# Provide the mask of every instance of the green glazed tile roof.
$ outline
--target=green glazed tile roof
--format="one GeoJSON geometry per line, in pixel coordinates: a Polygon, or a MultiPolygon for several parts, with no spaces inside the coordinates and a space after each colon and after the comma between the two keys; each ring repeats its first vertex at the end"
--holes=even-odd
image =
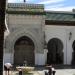
{"type": "Polygon", "coordinates": [[[75,12],[63,12],[57,11],[59,12],[55,11],[48,11],[50,12],[46,12],[46,20],[61,21],[75,21],[75,12]]]}

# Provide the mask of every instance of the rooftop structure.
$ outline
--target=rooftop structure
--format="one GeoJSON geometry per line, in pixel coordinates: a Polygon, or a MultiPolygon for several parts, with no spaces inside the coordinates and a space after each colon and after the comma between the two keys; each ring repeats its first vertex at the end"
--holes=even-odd
{"type": "Polygon", "coordinates": [[[57,21],[67,21],[74,22],[75,20],[75,12],[74,11],[70,12],[67,12],[63,11],[65,12],[61,11],[45,11],[44,9],[44,5],[40,4],[32,4],[18,3],[8,3],[7,8],[7,12],[10,13],[15,14],[13,13],[18,14],[43,14],[41,15],[45,14],[46,16],[46,20],[57,21]]]}
{"type": "Polygon", "coordinates": [[[21,12],[21,13],[26,14],[30,13],[28,14],[33,13],[38,13],[39,15],[39,13],[43,14],[44,10],[44,5],[40,4],[31,4],[19,3],[8,3],[7,8],[7,12],[10,13],[8,12],[12,13],[16,13],[16,14],[21,12]]]}

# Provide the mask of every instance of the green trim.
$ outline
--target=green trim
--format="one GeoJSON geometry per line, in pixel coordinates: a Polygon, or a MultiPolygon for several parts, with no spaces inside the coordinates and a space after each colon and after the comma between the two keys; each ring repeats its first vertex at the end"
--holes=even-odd
{"type": "Polygon", "coordinates": [[[63,26],[61,25],[66,26],[75,26],[75,21],[62,21],[54,20],[56,21],[50,20],[45,20],[45,25],[56,25],[63,26]]]}
{"type": "Polygon", "coordinates": [[[35,15],[45,15],[45,12],[32,11],[10,11],[6,10],[6,13],[11,14],[22,14],[35,15]]]}

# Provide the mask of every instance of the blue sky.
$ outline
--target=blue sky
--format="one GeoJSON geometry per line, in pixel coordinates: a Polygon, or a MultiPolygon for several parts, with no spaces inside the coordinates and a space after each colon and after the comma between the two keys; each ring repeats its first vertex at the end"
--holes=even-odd
{"type": "MultiPolygon", "coordinates": [[[[41,4],[44,4],[45,8],[45,10],[49,10],[58,11],[73,11],[71,10],[75,8],[75,0],[26,0],[26,3],[41,4]]],[[[16,3],[14,2],[19,3],[23,3],[23,0],[8,0],[9,3],[16,3]]]]}

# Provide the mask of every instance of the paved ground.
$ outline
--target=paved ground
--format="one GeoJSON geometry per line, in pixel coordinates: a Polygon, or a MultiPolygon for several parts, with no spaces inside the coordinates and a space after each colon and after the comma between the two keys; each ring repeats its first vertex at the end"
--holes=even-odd
{"type": "MultiPolygon", "coordinates": [[[[54,75],[75,75],[75,69],[56,69],[56,74],[54,75]]],[[[42,71],[39,70],[37,71],[33,71],[33,75],[44,75],[44,71],[48,71],[46,70],[40,70],[42,71]]],[[[11,70],[10,75],[18,75],[18,71],[12,71],[11,70]]],[[[3,74],[5,75],[5,71],[3,74]]]]}
{"type": "MultiPolygon", "coordinates": [[[[55,75],[75,75],[75,69],[61,69],[61,70],[56,70],[56,74],[55,75]]],[[[37,75],[44,75],[44,71],[38,71],[38,74],[37,75]]],[[[36,74],[35,75],[36,75],[36,74]]]]}

